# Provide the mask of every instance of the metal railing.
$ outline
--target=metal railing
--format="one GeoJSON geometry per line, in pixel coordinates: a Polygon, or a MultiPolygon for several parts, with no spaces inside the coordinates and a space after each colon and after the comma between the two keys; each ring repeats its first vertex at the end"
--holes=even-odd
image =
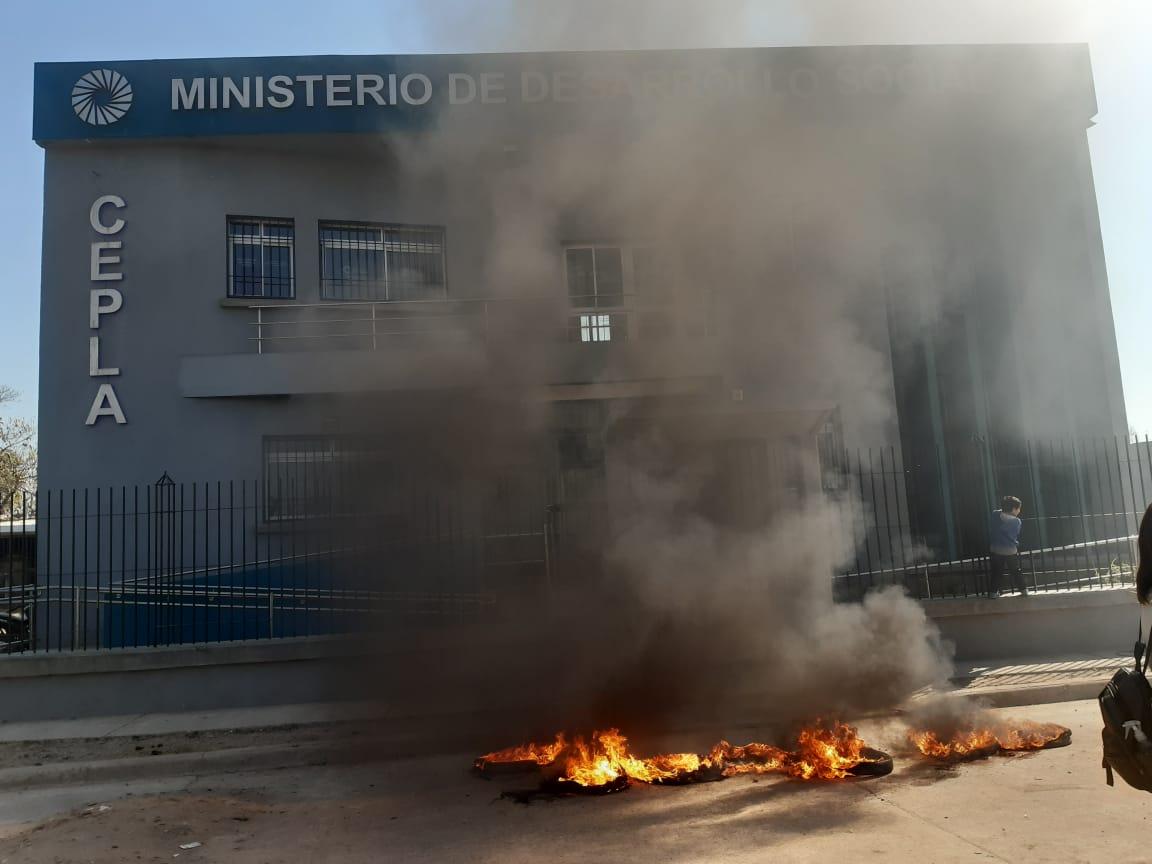
{"type": "Polygon", "coordinates": [[[153,485],[45,491],[32,497],[34,517],[0,539],[0,653],[92,650],[347,633],[372,628],[458,622],[488,613],[514,574],[538,586],[546,586],[548,514],[543,511],[498,513],[489,508],[481,523],[461,519],[462,503],[428,493],[408,503],[408,519],[398,525],[394,511],[379,512],[357,500],[341,501],[329,486],[324,512],[317,510],[312,465],[283,480],[177,483],[166,476],[153,485]],[[272,486],[284,519],[268,522],[264,500],[272,486]]]}
{"type": "Polygon", "coordinates": [[[922,599],[984,595],[997,588],[989,582],[989,521],[1004,494],[1022,498],[1021,567],[1028,589],[1042,591],[1132,586],[1137,563],[1136,530],[1152,495],[1152,448],[1149,441],[1118,437],[989,443],[974,441],[947,451],[929,451],[910,463],[894,448],[845,451],[836,470],[842,484],[832,494],[846,536],[851,537],[850,560],[834,580],[837,596],[852,600],[877,587],[896,584],[922,599]]]}
{"type": "MultiPolygon", "coordinates": [[[[1020,550],[1021,570],[1025,588],[1033,592],[1046,592],[1126,587],[1133,585],[1137,563],[1136,535],[1053,547],[1020,550]]],[[[1001,586],[992,583],[988,555],[949,561],[927,561],[904,567],[838,574],[834,579],[834,590],[839,599],[854,599],[877,587],[897,584],[919,599],[940,599],[984,596],[1013,588],[1006,580],[1001,586]]]]}
{"type": "Polygon", "coordinates": [[[636,295],[626,294],[603,298],[590,295],[560,299],[548,297],[493,299],[446,299],[383,301],[332,301],[323,303],[251,304],[248,308],[256,314],[250,339],[259,354],[276,351],[343,350],[375,350],[390,346],[424,344],[448,344],[508,337],[590,343],[598,343],[677,338],[698,338],[713,332],[711,304],[700,300],[689,304],[651,303],[636,295]]]}

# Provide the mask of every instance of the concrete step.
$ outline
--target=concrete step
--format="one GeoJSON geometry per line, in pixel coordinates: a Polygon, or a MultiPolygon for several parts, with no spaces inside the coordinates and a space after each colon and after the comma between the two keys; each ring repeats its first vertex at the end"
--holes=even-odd
{"type": "Polygon", "coordinates": [[[1027,658],[987,661],[971,661],[958,665],[952,681],[958,693],[968,698],[978,699],[992,707],[1008,707],[1096,698],[1113,674],[1120,668],[1132,668],[1133,658],[1108,654],[1078,655],[1044,659],[1027,658]]]}

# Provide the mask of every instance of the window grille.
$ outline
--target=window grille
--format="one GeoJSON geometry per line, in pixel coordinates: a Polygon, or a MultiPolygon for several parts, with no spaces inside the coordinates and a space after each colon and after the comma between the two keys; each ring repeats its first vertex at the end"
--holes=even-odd
{"type": "MultiPolygon", "coordinates": [[[[268,521],[319,518],[347,515],[350,507],[369,507],[368,511],[392,524],[410,509],[408,497],[415,485],[408,465],[400,464],[379,442],[356,436],[334,435],[295,435],[291,436],[266,436],[262,439],[263,449],[264,519],[268,521]],[[371,491],[365,488],[366,483],[371,484],[371,491]]],[[[421,483],[431,483],[432,471],[420,470],[421,483]]]]}
{"type": "Polygon", "coordinates": [[[612,341],[611,314],[598,314],[588,315],[580,315],[580,342],[605,342],[612,341]]]}
{"type": "Polygon", "coordinates": [[[387,301],[442,299],[446,297],[444,244],[444,228],[321,222],[320,227],[321,269],[321,297],[325,299],[387,301]]]}
{"type": "Polygon", "coordinates": [[[304,518],[330,514],[333,490],[346,452],[337,438],[328,436],[310,437],[268,437],[264,439],[265,518],[269,521],[304,518]]]}
{"type": "Polygon", "coordinates": [[[845,491],[848,487],[851,480],[847,469],[840,412],[838,406],[827,421],[821,426],[816,435],[817,450],[823,490],[828,493],[845,491]]]}
{"type": "Polygon", "coordinates": [[[229,217],[227,224],[228,238],[228,296],[270,299],[289,299],[295,297],[294,258],[294,225],[293,220],[229,217]]]}

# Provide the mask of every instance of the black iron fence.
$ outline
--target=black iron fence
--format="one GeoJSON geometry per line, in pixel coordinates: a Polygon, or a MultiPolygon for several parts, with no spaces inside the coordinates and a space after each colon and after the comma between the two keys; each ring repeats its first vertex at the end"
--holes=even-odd
{"type": "MultiPolygon", "coordinates": [[[[464,489],[447,477],[403,481],[363,455],[297,440],[269,444],[263,480],[180,484],[165,476],[149,485],[29,492],[0,502],[0,653],[118,648],[326,634],[472,620],[507,602],[533,604],[546,597],[556,578],[586,580],[601,564],[606,540],[633,509],[596,500],[582,485],[526,472],[524,478],[464,489]],[[574,488],[586,506],[568,506],[574,488]]],[[[880,586],[899,585],[918,598],[973,596],[987,592],[988,519],[1000,496],[1013,493],[1024,500],[1021,562],[1027,587],[1041,592],[1132,585],[1136,562],[1135,533],[1152,488],[1149,441],[1099,440],[990,446],[977,442],[905,461],[896,449],[847,451],[810,484],[832,504],[830,532],[846,540],[846,565],[832,577],[835,597],[849,602],[880,586]]],[[[712,519],[752,533],[763,530],[780,508],[793,509],[809,494],[793,463],[761,465],[765,455],[734,460],[729,474],[757,482],[721,483],[698,503],[712,519]]]]}
{"type": "Polygon", "coordinates": [[[29,646],[28,605],[24,602],[36,579],[36,502],[34,493],[18,491],[10,495],[0,495],[0,653],[26,650],[29,646]]]}
{"type": "Polygon", "coordinates": [[[1148,439],[1098,438],[1090,439],[1012,442],[993,445],[977,440],[946,450],[929,451],[907,462],[896,448],[846,451],[841,464],[841,487],[832,493],[847,534],[853,536],[846,568],[834,579],[838,598],[855,599],[873,588],[891,584],[902,585],[915,597],[932,598],[985,595],[996,588],[988,578],[989,521],[1002,495],[1014,495],[1024,501],[1020,562],[1028,588],[1043,591],[1122,586],[1134,584],[1137,527],[1152,494],[1152,453],[1148,439]]]}
{"type": "Polygon", "coordinates": [[[275,477],[258,482],[175,483],[166,476],[153,485],[52,491],[23,495],[24,507],[0,522],[0,652],[84,650],[316,635],[460,620],[486,613],[500,592],[546,584],[551,513],[542,507],[516,512],[491,500],[481,503],[447,495],[415,496],[401,516],[393,506],[359,507],[348,497],[319,493],[310,471],[290,479],[275,477]]]}

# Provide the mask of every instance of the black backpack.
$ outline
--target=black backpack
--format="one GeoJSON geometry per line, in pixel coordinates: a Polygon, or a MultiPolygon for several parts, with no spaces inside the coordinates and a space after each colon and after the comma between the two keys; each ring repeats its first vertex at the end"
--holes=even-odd
{"type": "Polygon", "coordinates": [[[1152,687],[1145,676],[1152,650],[1152,631],[1147,642],[1141,641],[1142,631],[1138,636],[1134,651],[1135,666],[1133,670],[1119,669],[1098,697],[1104,724],[1102,732],[1103,746],[1103,765],[1108,785],[1114,785],[1113,771],[1120,774],[1121,778],[1134,788],[1152,792],[1152,687]]]}

